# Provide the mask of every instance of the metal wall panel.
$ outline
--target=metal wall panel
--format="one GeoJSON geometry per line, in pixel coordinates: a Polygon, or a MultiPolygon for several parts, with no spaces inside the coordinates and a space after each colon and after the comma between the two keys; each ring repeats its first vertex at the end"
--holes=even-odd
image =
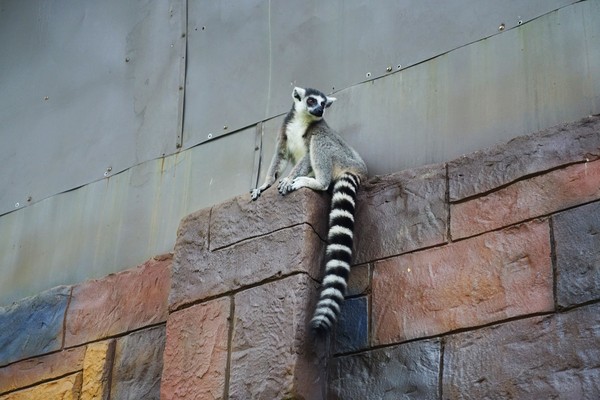
{"type": "Polygon", "coordinates": [[[270,118],[290,108],[291,81],[337,91],[338,102],[328,111],[327,120],[362,153],[373,174],[391,172],[453,157],[512,137],[600,111],[600,1],[582,1],[535,19],[546,11],[570,2],[540,1],[465,1],[439,4],[427,10],[432,1],[411,2],[411,7],[400,12],[398,8],[404,1],[377,7],[356,1],[308,2],[215,2],[190,1],[189,40],[185,111],[184,152],[158,159],[151,158],[174,151],[183,97],[170,89],[181,82],[185,51],[180,33],[183,1],[162,2],[120,3],[108,10],[94,2],[0,2],[0,56],[0,155],[2,162],[0,201],[13,203],[34,192],[32,205],[0,216],[0,305],[60,284],[70,284],[131,267],[172,248],[181,216],[244,192],[264,178],[282,117],[270,118]],[[54,193],[62,183],[101,178],[110,160],[114,175],[38,202],[38,193],[54,193]],[[403,69],[388,74],[375,68],[394,62],[401,54],[403,69]],[[78,35],[104,38],[86,52],[78,35]],[[68,49],[63,53],[44,49],[43,43],[56,45],[61,39],[68,49]],[[34,50],[14,53],[6,41],[34,50]],[[505,18],[506,30],[496,35],[499,18],[505,18]],[[271,42],[253,44],[270,31],[271,42]],[[365,82],[367,72],[385,77],[365,82]],[[530,22],[517,27],[514,15],[530,22]],[[141,58],[130,76],[127,68],[141,58]],[[77,66],[71,65],[79,56],[85,58],[77,66]],[[134,161],[129,167],[114,160],[134,161]],[[132,57],[125,63],[116,53],[132,57]],[[241,126],[247,128],[222,137],[241,126]],[[125,35],[127,44],[118,42],[125,35]]]}
{"type": "Polygon", "coordinates": [[[479,149],[564,122],[572,121],[600,111],[600,1],[590,1],[567,7],[494,37],[466,46],[380,80],[348,88],[337,94],[338,101],[332,106],[328,116],[329,123],[337,129],[356,147],[366,160],[371,174],[382,174],[429,163],[442,162],[479,149]]]}
{"type": "Polygon", "coordinates": [[[3,0],[0,5],[0,158],[4,166],[0,179],[0,214],[28,205],[54,194],[80,186],[102,178],[107,169],[113,174],[137,164],[175,151],[182,111],[179,99],[184,93],[178,88],[183,85],[182,65],[185,47],[185,4],[183,0],[108,1],[50,0],[13,1],[3,0]]]}
{"type": "MultiPolygon", "coordinates": [[[[600,112],[600,23],[600,2],[593,1],[570,6],[498,35],[460,48],[424,63],[389,75],[384,78],[350,87],[336,94],[337,100],[326,115],[329,124],[341,133],[364,157],[371,175],[389,173],[416,166],[445,161],[479,149],[564,122],[600,112]]],[[[274,141],[281,118],[264,123],[263,153],[260,180],[264,179],[274,148],[268,141],[274,141]]]]}
{"type": "Polygon", "coordinates": [[[77,283],[90,278],[99,278],[113,272],[138,265],[154,255],[172,251],[179,222],[185,215],[238,194],[242,188],[250,189],[254,151],[255,129],[248,129],[178,154],[140,164],[114,176],[50,198],[3,216],[0,221],[0,305],[41,291],[57,285],[77,283]]]}
{"type": "Polygon", "coordinates": [[[188,3],[188,62],[184,135],[184,147],[192,146],[218,136],[285,112],[291,103],[289,93],[293,85],[310,86],[333,92],[387,74],[388,67],[393,71],[410,66],[465,45],[498,33],[502,23],[505,31],[576,0],[532,0],[524,1],[468,0],[441,2],[437,0],[368,2],[362,0],[310,1],[274,1],[254,0],[246,2],[199,0],[188,3]]]}

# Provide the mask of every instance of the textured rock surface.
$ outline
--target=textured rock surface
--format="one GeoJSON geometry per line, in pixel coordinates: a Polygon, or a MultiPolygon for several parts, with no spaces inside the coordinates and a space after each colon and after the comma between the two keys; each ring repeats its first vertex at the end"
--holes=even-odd
{"type": "Polygon", "coordinates": [[[6,307],[0,307],[0,365],[4,365],[18,360],[58,350],[62,347],[63,325],[64,317],[71,289],[70,287],[61,286],[46,291],[36,296],[26,298],[6,307]]]}
{"type": "Polygon", "coordinates": [[[162,379],[160,389],[160,398],[164,400],[171,399],[223,399],[225,389],[229,325],[231,306],[231,298],[220,298],[209,302],[193,306],[170,314],[167,324],[166,333],[167,337],[164,351],[162,379]]]}
{"type": "Polygon", "coordinates": [[[109,340],[88,344],[84,358],[83,381],[81,391],[80,400],[107,400],[109,397],[109,384],[111,368],[114,356],[115,340],[109,340]]]}
{"type": "Polygon", "coordinates": [[[2,368],[0,368],[0,393],[31,385],[40,382],[67,375],[83,369],[83,361],[86,348],[84,345],[79,347],[65,350],[47,355],[34,358],[18,362],[2,368]]]}
{"type": "Polygon", "coordinates": [[[235,311],[231,358],[231,367],[229,395],[231,399],[285,399],[289,398],[318,400],[322,398],[325,383],[324,377],[319,376],[325,362],[316,355],[325,353],[319,343],[314,343],[307,328],[316,298],[316,285],[306,274],[298,274],[287,278],[243,291],[235,295],[235,311]]]}
{"type": "Polygon", "coordinates": [[[359,191],[356,220],[356,237],[355,244],[356,254],[354,262],[358,264],[445,242],[447,227],[447,209],[445,203],[446,189],[445,166],[435,165],[374,178],[367,182],[359,191]]]}
{"type": "Polygon", "coordinates": [[[288,227],[304,223],[310,224],[322,237],[326,237],[327,219],[327,211],[329,207],[330,197],[324,193],[320,193],[307,189],[299,190],[284,196],[279,195],[275,187],[263,193],[259,199],[252,201],[249,195],[239,196],[214,206],[211,211],[210,228],[210,250],[224,247],[246,239],[267,234],[288,227]]]}
{"type": "Polygon", "coordinates": [[[370,288],[370,264],[363,264],[361,265],[353,266],[351,269],[348,280],[348,285],[346,293],[346,296],[354,296],[366,293],[370,288]]]}
{"type": "Polygon", "coordinates": [[[453,239],[462,238],[523,221],[532,218],[545,215],[576,205],[591,201],[600,198],[600,160],[587,163],[574,165],[525,180],[520,181],[487,195],[460,203],[451,205],[451,234],[453,239]]]}
{"type": "Polygon", "coordinates": [[[323,243],[309,224],[302,224],[279,230],[271,234],[250,239],[213,252],[207,251],[208,232],[202,230],[206,228],[206,219],[208,212],[196,214],[182,222],[176,245],[176,254],[173,267],[172,287],[169,299],[172,311],[184,304],[224,293],[266,280],[299,271],[307,272],[315,278],[320,276],[323,243]]]}
{"type": "Polygon", "coordinates": [[[170,285],[170,258],[158,260],[150,260],[137,268],[110,275],[100,280],[91,280],[73,287],[72,299],[68,309],[66,323],[65,346],[69,347],[114,335],[165,321],[167,316],[167,301],[170,285]]]}
{"type": "Polygon", "coordinates": [[[330,380],[327,399],[438,399],[438,382],[440,371],[440,344],[438,340],[424,340],[366,352],[355,355],[338,357],[333,359],[329,368],[330,380]]]}
{"type": "Polygon", "coordinates": [[[556,291],[557,301],[560,306],[566,307],[594,300],[600,299],[600,203],[597,202],[570,210],[553,216],[553,227],[557,267],[556,268],[556,291]]]}
{"type": "Polygon", "coordinates": [[[600,398],[600,314],[600,305],[596,304],[562,314],[520,320],[448,337],[445,346],[443,377],[443,399],[564,399],[593,400],[600,398]]]}
{"type": "Polygon", "coordinates": [[[79,400],[80,391],[82,380],[82,373],[80,372],[75,374],[69,375],[60,379],[43,383],[39,385],[26,389],[18,391],[5,395],[0,395],[0,400],[79,400]]]}
{"type": "Polygon", "coordinates": [[[527,223],[513,228],[491,233],[440,247],[392,258],[376,263],[373,275],[373,344],[387,344],[414,338],[429,336],[462,328],[480,325],[520,315],[553,310],[554,305],[549,230],[548,221],[527,223]]]}
{"type": "Polygon", "coordinates": [[[160,399],[160,384],[163,365],[163,353],[166,339],[165,326],[158,326],[133,333],[118,339],[116,345],[110,392],[112,399],[128,400],[141,399],[147,400],[160,399]]]}
{"type": "Polygon", "coordinates": [[[334,349],[335,353],[345,353],[360,350],[368,347],[369,341],[368,310],[368,297],[363,296],[356,298],[346,299],[342,307],[341,314],[335,332],[334,349]]]}
{"type": "Polygon", "coordinates": [[[600,117],[596,116],[557,126],[532,135],[516,138],[504,145],[497,146],[467,155],[448,163],[450,201],[457,201],[477,194],[484,193],[512,182],[522,177],[554,168],[566,164],[597,159],[600,155],[600,117]]]}

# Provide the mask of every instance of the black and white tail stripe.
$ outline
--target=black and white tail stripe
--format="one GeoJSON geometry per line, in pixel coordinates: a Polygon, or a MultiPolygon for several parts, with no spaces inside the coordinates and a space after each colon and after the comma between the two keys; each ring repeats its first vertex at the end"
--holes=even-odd
{"type": "Polygon", "coordinates": [[[329,220],[328,243],[326,251],[326,260],[325,273],[322,285],[322,289],[311,324],[312,329],[318,333],[325,333],[332,328],[340,313],[341,306],[345,295],[352,257],[354,220],[356,196],[360,181],[359,177],[347,171],[334,182],[329,220]]]}

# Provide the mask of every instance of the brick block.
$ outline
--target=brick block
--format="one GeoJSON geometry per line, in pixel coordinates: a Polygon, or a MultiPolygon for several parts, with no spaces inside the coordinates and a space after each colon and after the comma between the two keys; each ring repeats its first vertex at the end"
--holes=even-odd
{"type": "Polygon", "coordinates": [[[449,194],[451,201],[458,201],[479,194],[485,193],[526,176],[545,171],[567,164],[598,159],[600,155],[600,117],[594,116],[571,123],[564,124],[553,127],[532,135],[515,138],[508,143],[470,154],[448,163],[449,194]]]}
{"type": "Polygon", "coordinates": [[[83,381],[81,389],[80,400],[109,400],[109,385],[110,373],[114,356],[115,340],[104,341],[88,344],[85,353],[83,375],[83,381]]]}
{"type": "Polygon", "coordinates": [[[172,287],[169,299],[171,310],[177,309],[184,304],[230,292],[243,287],[296,272],[307,272],[316,279],[321,275],[321,262],[324,250],[323,242],[309,225],[301,224],[266,235],[243,241],[216,251],[206,251],[206,234],[199,233],[206,228],[206,220],[196,216],[183,222],[176,245],[172,279],[172,287]]]}
{"type": "Polygon", "coordinates": [[[239,196],[214,206],[211,211],[210,228],[210,250],[216,249],[228,246],[246,239],[264,235],[285,228],[305,223],[311,225],[322,237],[326,237],[327,221],[327,213],[330,206],[330,197],[325,193],[304,189],[293,192],[285,196],[281,196],[275,188],[271,188],[255,201],[251,200],[249,195],[239,196]]]}
{"type": "Polygon", "coordinates": [[[346,292],[346,297],[365,294],[369,291],[370,287],[370,264],[364,264],[358,265],[352,267],[349,275],[348,282],[348,286],[346,292]]]}
{"type": "Polygon", "coordinates": [[[167,316],[167,302],[170,285],[170,272],[171,258],[154,259],[150,260],[139,267],[108,276],[99,280],[92,280],[73,286],[72,300],[68,308],[66,324],[65,346],[70,347],[165,321],[167,316]]]}
{"type": "Polygon", "coordinates": [[[83,361],[86,348],[82,346],[18,362],[2,368],[0,368],[0,393],[6,392],[32,385],[39,382],[53,379],[70,374],[83,369],[83,361]]]}
{"type": "Polygon", "coordinates": [[[378,345],[425,337],[463,328],[481,325],[516,316],[553,310],[554,305],[549,230],[548,221],[536,221],[443,246],[400,256],[375,263],[373,277],[373,342],[378,345]]]}
{"type": "Polygon", "coordinates": [[[233,328],[229,398],[234,399],[319,399],[323,398],[324,380],[319,374],[325,364],[323,359],[325,352],[321,344],[312,340],[309,334],[308,324],[316,301],[316,284],[306,274],[297,274],[290,277],[243,291],[235,295],[235,314],[233,328]]]}
{"type": "Polygon", "coordinates": [[[368,297],[365,296],[356,298],[346,299],[343,304],[340,317],[335,332],[334,348],[336,353],[345,353],[353,351],[357,351],[368,347],[369,342],[368,309],[368,297]]]}
{"type": "Polygon", "coordinates": [[[0,358],[0,365],[5,365],[19,360],[54,351],[61,349],[64,329],[63,322],[71,287],[61,286],[46,291],[36,296],[23,299],[6,307],[0,307],[0,358]]]}
{"type": "Polygon", "coordinates": [[[600,305],[596,304],[565,313],[514,321],[448,337],[444,347],[443,399],[565,399],[594,400],[600,398],[600,317],[600,305]]]}
{"type": "Polygon", "coordinates": [[[82,378],[82,373],[80,372],[75,374],[69,375],[60,379],[47,382],[37,385],[33,387],[18,391],[5,395],[0,395],[0,400],[79,400],[82,378]]]}
{"type": "Polygon", "coordinates": [[[440,340],[424,340],[370,351],[354,355],[333,358],[330,363],[329,372],[328,399],[438,399],[438,393],[440,369],[440,340]]]}
{"type": "Polygon", "coordinates": [[[565,307],[600,299],[600,201],[557,214],[553,217],[553,230],[555,243],[556,261],[556,291],[557,301],[560,306],[565,307]]]}
{"type": "Polygon", "coordinates": [[[220,399],[224,397],[225,389],[228,348],[229,323],[231,304],[231,298],[221,298],[192,306],[169,315],[166,328],[166,341],[163,359],[163,369],[160,390],[160,398],[165,400],[172,399],[220,399]]]}
{"type": "Polygon", "coordinates": [[[163,354],[166,338],[166,327],[162,326],[142,330],[117,339],[111,385],[111,398],[126,400],[142,399],[147,400],[160,399],[160,384],[163,365],[163,354]]]}
{"type": "Polygon", "coordinates": [[[446,175],[444,165],[434,165],[374,178],[364,184],[359,193],[356,215],[355,263],[359,264],[446,242],[447,220],[447,209],[445,201],[446,191],[446,175]]]}
{"type": "Polygon", "coordinates": [[[513,224],[536,217],[546,215],[570,207],[600,198],[600,160],[587,163],[574,165],[525,180],[520,181],[487,195],[460,203],[451,205],[451,234],[453,239],[466,237],[513,224]]]}

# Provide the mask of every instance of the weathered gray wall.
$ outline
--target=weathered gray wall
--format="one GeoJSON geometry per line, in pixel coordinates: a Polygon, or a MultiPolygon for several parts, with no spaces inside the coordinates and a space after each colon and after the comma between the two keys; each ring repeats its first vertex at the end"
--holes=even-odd
{"type": "Polygon", "coordinates": [[[359,1],[309,2],[222,2],[184,0],[98,3],[93,1],[0,1],[0,159],[3,165],[0,184],[0,305],[56,285],[73,283],[139,264],[151,256],[172,249],[178,220],[188,213],[248,190],[264,173],[281,116],[289,107],[292,85],[315,86],[339,98],[327,118],[362,153],[373,175],[444,160],[562,122],[600,112],[600,1],[535,0],[507,2],[463,0],[450,3],[391,1],[381,6],[359,1]]]}

